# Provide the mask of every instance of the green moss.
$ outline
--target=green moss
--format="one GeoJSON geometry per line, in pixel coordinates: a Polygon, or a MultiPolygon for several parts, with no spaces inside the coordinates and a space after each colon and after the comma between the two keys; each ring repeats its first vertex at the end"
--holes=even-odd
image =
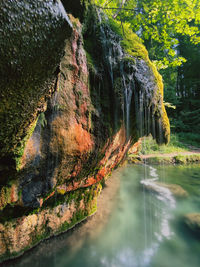
{"type": "Polygon", "coordinates": [[[18,185],[17,181],[10,180],[7,186],[3,186],[0,191],[0,211],[4,209],[8,204],[13,205],[14,205],[14,201],[17,202],[19,198],[18,198],[15,196],[17,198],[13,199],[12,198],[12,194],[18,193],[19,192],[15,192],[17,189],[18,191],[18,185]],[[14,190],[14,192],[12,191],[14,190]]]}
{"type": "Polygon", "coordinates": [[[132,154],[128,156],[128,162],[131,163],[135,163],[133,164],[137,163],[141,163],[141,158],[136,154],[132,154]]]}
{"type": "Polygon", "coordinates": [[[161,156],[156,156],[154,157],[153,157],[145,159],[145,162],[148,162],[150,164],[169,164],[174,163],[174,161],[173,157],[161,156]]]}
{"type": "Polygon", "coordinates": [[[93,54],[94,54],[94,45],[92,41],[92,39],[85,39],[84,42],[84,47],[86,52],[87,64],[89,71],[93,73],[94,74],[96,74],[97,70],[96,69],[97,63],[95,62],[95,58],[93,54]]]}
{"type": "Polygon", "coordinates": [[[123,58],[122,61],[122,62],[126,63],[124,62],[133,62],[131,63],[135,64],[135,58],[131,56],[127,56],[123,58]]]}
{"type": "Polygon", "coordinates": [[[175,163],[184,164],[191,163],[200,162],[200,154],[192,154],[188,155],[178,155],[174,157],[175,161],[177,162],[175,163]]]}
{"type": "Polygon", "coordinates": [[[141,58],[145,60],[145,61],[149,61],[148,52],[145,47],[142,43],[141,39],[132,31],[127,23],[123,23],[123,29],[120,22],[112,19],[109,19],[109,24],[112,30],[120,36],[122,40],[121,41],[120,43],[125,52],[130,56],[136,57],[137,58],[141,58]]]}
{"type": "Polygon", "coordinates": [[[187,162],[187,157],[182,155],[179,155],[175,157],[176,162],[182,164],[186,164],[187,162]]]}
{"type": "Polygon", "coordinates": [[[164,104],[162,104],[162,125],[164,136],[165,144],[169,144],[170,140],[170,127],[169,118],[168,118],[164,104]]]}
{"type": "MultiPolygon", "coordinates": [[[[168,144],[170,140],[170,125],[165,108],[163,101],[163,84],[162,77],[157,70],[156,66],[150,61],[147,50],[143,44],[141,39],[132,31],[128,23],[124,23],[122,27],[120,22],[114,20],[110,18],[109,20],[109,24],[112,30],[117,34],[118,34],[121,39],[120,43],[125,53],[129,55],[125,58],[123,60],[135,63],[135,58],[142,59],[146,62],[150,69],[154,77],[155,83],[157,85],[157,89],[152,100],[152,103],[157,103],[157,107],[155,108],[154,113],[157,117],[158,123],[161,123],[163,134],[164,144],[168,144]]],[[[158,143],[160,141],[158,137],[157,139],[158,143]]],[[[108,22],[103,22],[106,23],[108,22]]]]}
{"type": "Polygon", "coordinates": [[[1,190],[0,195],[0,210],[4,209],[7,204],[11,202],[11,188],[5,187],[4,186],[1,190]]]}
{"type": "Polygon", "coordinates": [[[74,28],[78,29],[79,27],[80,29],[80,22],[78,18],[76,18],[70,14],[68,14],[70,20],[74,28]]]}
{"type": "Polygon", "coordinates": [[[37,117],[36,120],[31,124],[27,130],[27,134],[26,135],[21,141],[21,142],[18,143],[18,145],[14,151],[14,157],[16,164],[16,170],[18,170],[18,172],[21,168],[21,159],[23,155],[25,147],[29,139],[33,133],[37,123],[38,119],[37,117]]]}
{"type": "Polygon", "coordinates": [[[160,163],[169,164],[184,164],[195,163],[200,162],[200,154],[193,154],[189,155],[179,154],[181,155],[173,156],[158,156],[147,158],[146,157],[145,162],[148,162],[150,164],[162,164],[160,163]]]}
{"type": "Polygon", "coordinates": [[[39,121],[41,126],[44,127],[47,125],[47,120],[45,114],[45,112],[42,112],[39,116],[38,121],[39,121]]]}
{"type": "Polygon", "coordinates": [[[0,223],[3,223],[16,220],[18,218],[23,216],[27,216],[33,214],[37,214],[42,211],[42,210],[47,208],[52,209],[55,207],[64,203],[69,203],[67,204],[71,205],[73,201],[76,207],[77,211],[79,210],[80,202],[82,199],[84,202],[84,204],[86,208],[86,216],[93,214],[96,211],[97,207],[97,198],[100,193],[102,187],[100,183],[99,183],[86,188],[81,188],[71,192],[67,193],[64,195],[59,195],[55,194],[45,202],[41,208],[36,208],[34,209],[26,207],[22,207],[17,205],[13,207],[13,206],[8,203],[7,203],[5,208],[1,211],[0,218],[0,223]]]}
{"type": "Polygon", "coordinates": [[[62,224],[57,232],[58,233],[60,233],[68,230],[85,219],[87,218],[89,214],[88,213],[86,210],[78,210],[78,211],[74,213],[73,217],[72,217],[70,222],[67,222],[67,221],[62,224]]]}

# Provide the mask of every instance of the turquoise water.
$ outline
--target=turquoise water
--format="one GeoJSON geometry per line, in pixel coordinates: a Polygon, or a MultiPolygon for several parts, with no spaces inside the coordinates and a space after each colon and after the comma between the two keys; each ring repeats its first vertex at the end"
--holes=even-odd
{"type": "Polygon", "coordinates": [[[129,267],[144,267],[148,266],[155,267],[200,267],[200,237],[199,239],[185,227],[182,216],[189,212],[200,212],[200,166],[195,165],[191,166],[156,166],[132,165],[126,167],[120,171],[120,186],[118,194],[114,200],[115,204],[107,222],[95,222],[96,225],[92,224],[91,229],[87,221],[69,232],[52,239],[45,241],[19,259],[5,264],[3,266],[33,266],[64,267],[68,266],[73,267],[96,267],[100,266],[113,267],[125,266],[129,267]],[[152,192],[145,191],[142,183],[148,180],[159,180],[163,182],[179,184],[189,193],[189,197],[179,201],[174,198],[167,189],[160,189],[160,193],[156,194],[152,192]],[[99,223],[102,223],[102,229],[94,236],[89,233],[94,232],[99,223]],[[84,228],[87,228],[87,233],[83,235],[84,228]]]}

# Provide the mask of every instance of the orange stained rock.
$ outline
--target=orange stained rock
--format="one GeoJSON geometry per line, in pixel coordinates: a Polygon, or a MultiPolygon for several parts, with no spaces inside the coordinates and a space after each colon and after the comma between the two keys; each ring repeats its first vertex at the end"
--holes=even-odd
{"type": "Polygon", "coordinates": [[[37,151],[34,138],[33,139],[33,135],[28,141],[25,148],[23,155],[21,159],[21,164],[20,168],[22,168],[27,164],[31,162],[32,162],[35,157],[37,153],[37,151]]]}
{"type": "Polygon", "coordinates": [[[18,190],[17,185],[13,184],[11,188],[11,203],[13,203],[17,201],[18,199],[18,190]]]}
{"type": "Polygon", "coordinates": [[[101,176],[103,178],[106,174],[107,172],[106,167],[104,167],[100,170],[99,171],[97,175],[101,176]]]}
{"type": "Polygon", "coordinates": [[[52,193],[45,198],[45,201],[52,197],[55,193],[55,191],[52,192],[52,193]]]}
{"type": "Polygon", "coordinates": [[[91,135],[85,130],[81,127],[83,126],[79,124],[75,124],[72,128],[70,132],[73,137],[74,134],[74,139],[76,143],[76,149],[81,152],[80,153],[86,152],[90,152],[94,145],[94,142],[91,135]]]}
{"type": "Polygon", "coordinates": [[[134,144],[129,150],[129,154],[135,154],[139,152],[139,150],[141,143],[141,139],[139,139],[139,141],[134,144]]]}
{"type": "Polygon", "coordinates": [[[42,207],[44,200],[43,202],[43,198],[40,198],[39,201],[40,207],[42,207]]]}

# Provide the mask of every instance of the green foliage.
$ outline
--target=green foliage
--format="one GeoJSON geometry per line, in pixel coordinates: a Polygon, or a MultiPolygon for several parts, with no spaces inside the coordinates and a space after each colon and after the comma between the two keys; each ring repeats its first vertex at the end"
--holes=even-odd
{"type": "Polygon", "coordinates": [[[173,157],[167,156],[160,156],[156,155],[147,159],[145,159],[145,162],[149,164],[170,164],[175,163],[173,157]]]}
{"type": "Polygon", "coordinates": [[[111,1],[103,0],[95,0],[96,5],[100,6],[106,12],[108,16],[112,17],[119,21],[122,25],[125,23],[129,23],[134,31],[137,32],[144,41],[147,48],[150,53],[156,61],[155,62],[158,67],[162,68],[179,66],[186,61],[184,57],[177,54],[177,47],[179,43],[178,36],[188,36],[191,42],[195,44],[200,43],[200,31],[198,26],[200,19],[200,4],[198,0],[184,0],[180,1],[174,0],[169,1],[159,0],[137,0],[121,1],[115,0],[111,1]]]}
{"type": "Polygon", "coordinates": [[[180,142],[178,136],[174,134],[171,134],[170,143],[167,145],[158,145],[154,139],[151,137],[153,136],[145,137],[142,139],[142,144],[140,153],[145,155],[148,154],[160,154],[178,152],[184,152],[189,150],[188,146],[180,142]]]}
{"type": "Polygon", "coordinates": [[[38,119],[38,117],[29,127],[29,129],[27,131],[27,135],[22,139],[21,140],[18,144],[14,151],[14,157],[16,164],[16,170],[20,170],[21,163],[21,159],[23,155],[26,144],[27,143],[29,139],[32,135],[36,126],[38,119]]]}
{"type": "Polygon", "coordinates": [[[192,154],[190,155],[178,155],[174,157],[176,163],[182,164],[191,163],[199,162],[200,160],[200,154],[192,154]]]}
{"type": "Polygon", "coordinates": [[[196,163],[200,162],[200,154],[195,154],[185,155],[181,154],[183,155],[178,155],[174,156],[172,155],[166,156],[156,155],[152,157],[145,159],[145,162],[149,164],[185,164],[196,163]]]}
{"type": "Polygon", "coordinates": [[[45,115],[45,114],[43,111],[39,116],[39,118],[38,119],[42,127],[45,127],[47,125],[47,121],[45,115]]]}
{"type": "Polygon", "coordinates": [[[180,141],[186,144],[192,146],[190,145],[194,146],[199,147],[200,141],[200,133],[196,132],[198,133],[193,133],[187,132],[189,133],[181,132],[180,133],[176,133],[177,136],[180,141]]]}

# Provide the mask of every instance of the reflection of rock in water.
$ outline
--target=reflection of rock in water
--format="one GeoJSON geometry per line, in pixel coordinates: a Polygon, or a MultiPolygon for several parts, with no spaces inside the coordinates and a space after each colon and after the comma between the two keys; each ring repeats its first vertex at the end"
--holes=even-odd
{"type": "Polygon", "coordinates": [[[44,241],[38,246],[25,253],[22,258],[19,258],[15,260],[9,261],[3,264],[2,263],[2,267],[17,267],[32,266],[34,261],[34,267],[42,266],[41,263],[44,260],[41,260],[45,258],[45,264],[48,260],[51,264],[54,259],[56,267],[56,261],[60,261],[59,260],[56,255],[61,251],[66,250],[68,254],[68,258],[73,257],[82,247],[85,242],[90,239],[94,239],[100,234],[103,229],[109,218],[110,213],[117,201],[117,195],[119,188],[119,183],[120,185],[118,170],[113,172],[113,175],[106,181],[106,185],[104,189],[98,199],[98,210],[95,214],[79,224],[74,228],[65,233],[53,238],[44,241]]]}

